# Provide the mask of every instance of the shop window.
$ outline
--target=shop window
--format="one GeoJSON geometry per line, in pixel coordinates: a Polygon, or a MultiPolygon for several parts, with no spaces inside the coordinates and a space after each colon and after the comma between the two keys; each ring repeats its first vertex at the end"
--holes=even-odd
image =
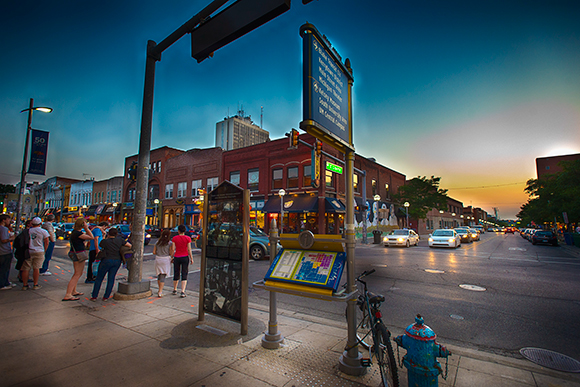
{"type": "Polygon", "coordinates": [[[371,182],[372,188],[372,196],[374,196],[378,194],[377,189],[377,184],[376,180],[373,179],[371,182]]]}
{"type": "Polygon", "coordinates": [[[272,189],[278,189],[283,188],[283,169],[274,169],[272,172],[272,189]]]}
{"type": "Polygon", "coordinates": [[[177,192],[177,196],[178,198],[182,198],[187,196],[186,194],[187,186],[186,182],[180,182],[178,183],[177,192]]]}
{"type": "Polygon", "coordinates": [[[330,171],[325,171],[325,177],[326,187],[330,189],[334,189],[334,183],[335,179],[334,177],[334,173],[330,171]]]}
{"type": "Polygon", "coordinates": [[[173,184],[167,184],[165,188],[165,199],[172,199],[173,197],[173,184]]]}
{"type": "Polygon", "coordinates": [[[230,172],[230,176],[229,181],[233,184],[239,186],[240,184],[240,172],[238,171],[234,171],[236,172],[230,172]]]}
{"type": "Polygon", "coordinates": [[[252,170],[248,170],[248,189],[251,191],[258,191],[259,189],[259,169],[250,169],[252,170]]]}
{"type": "Polygon", "coordinates": [[[312,185],[311,184],[311,165],[305,165],[303,168],[303,185],[304,187],[312,185]]]}
{"type": "Polygon", "coordinates": [[[355,172],[353,175],[353,184],[354,192],[359,192],[359,183],[358,176],[355,172]]]}
{"type": "Polygon", "coordinates": [[[298,167],[289,167],[287,171],[288,175],[287,180],[288,178],[288,182],[287,187],[290,188],[297,188],[299,185],[298,171],[298,167]]]}

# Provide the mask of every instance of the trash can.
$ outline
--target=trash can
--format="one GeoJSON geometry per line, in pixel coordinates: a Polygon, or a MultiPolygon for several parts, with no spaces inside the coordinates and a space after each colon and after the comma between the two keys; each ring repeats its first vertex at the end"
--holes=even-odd
{"type": "Polygon", "coordinates": [[[564,238],[566,245],[573,245],[573,241],[572,234],[567,232],[565,233],[564,234],[564,238]]]}
{"type": "Polygon", "coordinates": [[[579,247],[580,247],[580,234],[576,233],[575,232],[572,236],[574,246],[579,247]]]}
{"type": "Polygon", "coordinates": [[[381,239],[382,231],[380,230],[374,230],[372,231],[374,240],[373,244],[379,244],[381,243],[381,239]]]}

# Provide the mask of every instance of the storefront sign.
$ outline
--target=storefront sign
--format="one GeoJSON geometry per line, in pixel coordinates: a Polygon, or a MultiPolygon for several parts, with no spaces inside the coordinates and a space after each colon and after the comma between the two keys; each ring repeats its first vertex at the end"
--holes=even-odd
{"type": "Polygon", "coordinates": [[[326,164],[326,170],[339,174],[342,174],[343,172],[343,167],[333,164],[327,161],[326,164]]]}

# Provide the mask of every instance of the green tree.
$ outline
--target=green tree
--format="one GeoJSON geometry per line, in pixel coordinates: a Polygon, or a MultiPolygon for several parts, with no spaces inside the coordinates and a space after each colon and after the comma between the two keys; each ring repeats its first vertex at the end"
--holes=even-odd
{"type": "Polygon", "coordinates": [[[16,187],[12,185],[2,184],[0,184],[0,194],[16,193],[16,187]]]}
{"type": "Polygon", "coordinates": [[[434,208],[439,209],[447,209],[447,189],[440,189],[439,186],[441,178],[432,176],[430,178],[419,176],[408,181],[404,186],[400,187],[398,193],[393,195],[393,199],[401,205],[405,202],[409,202],[409,217],[416,219],[425,219],[428,212],[434,208]]]}

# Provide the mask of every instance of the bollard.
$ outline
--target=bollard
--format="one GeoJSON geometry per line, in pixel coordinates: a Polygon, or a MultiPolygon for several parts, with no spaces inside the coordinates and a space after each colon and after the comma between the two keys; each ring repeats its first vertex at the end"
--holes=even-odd
{"type": "MultiPolygon", "coordinates": [[[[446,348],[435,342],[436,335],[432,329],[424,324],[423,318],[418,314],[414,324],[409,325],[406,330],[406,334],[399,336],[394,339],[397,345],[406,349],[407,353],[403,358],[403,363],[408,370],[408,386],[413,387],[438,387],[438,376],[443,373],[440,364],[436,358],[439,357],[449,357],[451,354],[446,348]]],[[[443,379],[447,378],[447,366],[443,379]]]]}

